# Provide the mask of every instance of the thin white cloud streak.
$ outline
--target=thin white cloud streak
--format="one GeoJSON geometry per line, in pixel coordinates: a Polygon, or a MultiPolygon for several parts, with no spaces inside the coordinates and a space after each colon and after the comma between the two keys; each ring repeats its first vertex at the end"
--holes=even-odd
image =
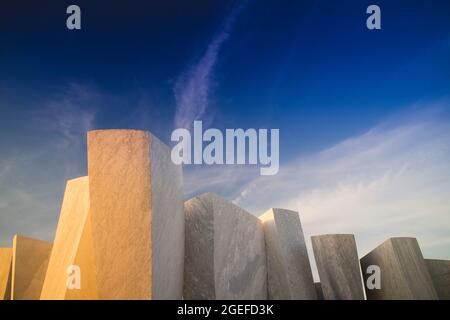
{"type": "Polygon", "coordinates": [[[397,236],[408,236],[417,237],[425,256],[446,259],[450,257],[450,124],[435,118],[424,121],[417,120],[394,127],[379,126],[358,137],[346,140],[328,149],[307,158],[302,158],[284,167],[274,179],[260,178],[252,182],[241,191],[235,202],[254,212],[261,212],[270,207],[284,207],[299,210],[312,259],[312,252],[309,240],[311,235],[331,233],[355,233],[360,255],[364,255],[387,238],[397,236]]]}
{"type": "Polygon", "coordinates": [[[188,173],[186,190],[190,190],[190,185],[195,185],[195,190],[206,191],[210,185],[219,190],[225,188],[222,194],[244,208],[257,215],[272,207],[280,207],[299,211],[316,279],[317,275],[310,243],[310,235],[332,233],[355,233],[360,257],[388,238],[396,236],[408,236],[417,237],[426,257],[450,259],[450,123],[435,115],[421,113],[413,118],[391,120],[370,130],[364,134],[343,141],[330,148],[309,156],[299,158],[287,164],[281,164],[279,175],[255,178],[254,173],[220,167],[205,168],[202,172],[188,173]]]}
{"type": "Polygon", "coordinates": [[[231,30],[237,17],[244,7],[241,4],[234,7],[220,30],[208,45],[206,51],[197,64],[190,68],[190,70],[179,77],[174,87],[174,92],[176,103],[176,110],[174,124],[176,128],[190,128],[194,120],[202,120],[208,108],[211,88],[212,76],[214,67],[217,61],[220,50],[225,41],[229,38],[231,30]]]}
{"type": "Polygon", "coordinates": [[[28,114],[22,121],[26,120],[29,129],[26,133],[22,133],[25,137],[24,141],[32,141],[34,137],[38,137],[38,143],[25,143],[16,147],[21,152],[15,152],[3,146],[0,161],[0,246],[10,246],[12,236],[16,233],[51,241],[55,231],[66,180],[72,178],[86,174],[85,146],[86,132],[94,126],[96,110],[92,106],[100,106],[101,98],[95,90],[75,84],[71,84],[59,95],[50,100],[44,102],[37,113],[28,114]]]}

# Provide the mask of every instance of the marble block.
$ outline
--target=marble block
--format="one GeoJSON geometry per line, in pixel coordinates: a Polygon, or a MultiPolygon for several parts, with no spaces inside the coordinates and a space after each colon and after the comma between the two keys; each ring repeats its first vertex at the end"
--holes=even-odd
{"type": "Polygon", "coordinates": [[[285,300],[291,299],[298,300],[317,300],[317,295],[315,289],[311,268],[299,215],[296,211],[275,208],[268,211],[259,217],[263,223],[264,228],[267,260],[268,286],[268,298],[276,300],[282,299],[285,300]]]}
{"type": "Polygon", "coordinates": [[[353,234],[331,234],[329,235],[320,235],[311,237],[314,254],[320,279],[320,282],[323,294],[325,300],[364,300],[364,292],[356,244],[353,234]]]}
{"type": "MultiPolygon", "coordinates": [[[[366,289],[367,298],[371,300],[394,300],[437,299],[437,294],[434,288],[431,277],[417,241],[415,238],[390,238],[370,252],[361,259],[361,266],[364,271],[371,265],[376,265],[380,268],[381,276],[381,289],[366,289]]],[[[370,275],[365,272],[363,272],[365,283],[370,275]]]]}
{"type": "Polygon", "coordinates": [[[12,255],[12,248],[0,248],[0,300],[10,300],[11,284],[11,277],[12,255]]]}
{"type": "Polygon", "coordinates": [[[90,214],[97,281],[98,299],[182,299],[184,252],[184,228],[182,171],[181,166],[172,164],[170,149],[154,136],[145,131],[125,130],[100,130],[88,132],[88,167],[90,202],[90,214]]]}
{"type": "Polygon", "coordinates": [[[426,263],[434,285],[436,291],[439,299],[444,300],[450,300],[450,260],[425,259],[426,263]]]}
{"type": "Polygon", "coordinates": [[[49,259],[52,247],[51,243],[44,241],[17,235],[15,235],[13,239],[12,279],[11,286],[11,300],[39,300],[47,269],[49,259]]]}
{"type": "Polygon", "coordinates": [[[250,213],[212,193],[206,193],[191,199],[185,202],[186,229],[185,250],[185,270],[184,299],[224,299],[228,300],[255,299],[267,299],[267,278],[264,234],[262,222],[250,213]]]}
{"type": "Polygon", "coordinates": [[[317,283],[314,283],[318,300],[324,300],[323,294],[320,282],[315,282],[317,283]]]}
{"type": "Polygon", "coordinates": [[[41,295],[41,300],[68,300],[72,299],[79,300],[97,300],[94,258],[93,256],[91,222],[89,218],[89,181],[87,176],[67,181],[65,193],[53,246],[41,295]],[[75,266],[79,267],[80,275],[80,289],[68,287],[67,283],[74,274],[71,272],[70,266],[75,266]]]}

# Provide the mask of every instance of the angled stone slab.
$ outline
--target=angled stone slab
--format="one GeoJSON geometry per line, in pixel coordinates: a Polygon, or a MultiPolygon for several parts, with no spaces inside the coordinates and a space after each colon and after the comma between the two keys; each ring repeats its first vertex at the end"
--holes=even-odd
{"type": "Polygon", "coordinates": [[[314,254],[320,279],[320,282],[323,294],[325,300],[364,300],[364,290],[362,284],[361,274],[356,244],[353,234],[331,234],[329,235],[320,235],[311,237],[314,254]]]}
{"type": "Polygon", "coordinates": [[[315,284],[314,282],[316,293],[319,301],[320,300],[324,300],[323,294],[320,282],[316,282],[315,284]]]}
{"type": "Polygon", "coordinates": [[[11,286],[11,300],[39,300],[49,260],[52,247],[51,243],[44,241],[17,235],[15,235],[13,239],[12,279],[11,286]]]}
{"type": "Polygon", "coordinates": [[[450,260],[425,259],[426,263],[434,285],[436,291],[439,299],[444,300],[450,300],[450,260]]]}
{"type": "Polygon", "coordinates": [[[299,216],[297,212],[283,209],[273,208],[268,211],[259,217],[263,223],[264,228],[267,260],[268,284],[268,298],[276,300],[282,299],[307,300],[316,300],[317,298],[310,264],[302,228],[299,216]]]}
{"type": "Polygon", "coordinates": [[[10,300],[11,286],[11,277],[12,255],[12,248],[0,248],[0,300],[10,300]]]}
{"type": "Polygon", "coordinates": [[[206,193],[191,199],[185,202],[186,227],[185,270],[184,299],[267,299],[267,278],[264,233],[262,223],[258,218],[237,206],[212,193],[206,193]]]}
{"type": "Polygon", "coordinates": [[[67,181],[65,193],[53,246],[41,295],[41,300],[62,300],[66,299],[87,300],[97,299],[95,276],[95,269],[92,245],[92,239],[91,222],[89,218],[89,181],[87,176],[67,181]],[[79,289],[75,282],[70,283],[73,277],[73,281],[79,281],[79,289]]]}
{"type": "MultiPolygon", "coordinates": [[[[380,268],[381,276],[381,289],[366,289],[366,294],[368,299],[372,300],[401,299],[399,300],[432,299],[437,299],[437,294],[433,285],[432,280],[423,257],[419,246],[415,238],[390,238],[369,253],[361,259],[361,266],[364,271],[371,265],[375,265],[380,268]]],[[[363,272],[365,284],[369,275],[363,272]]]]}
{"type": "Polygon", "coordinates": [[[97,291],[100,299],[181,299],[183,285],[184,229],[182,176],[181,166],[174,165],[171,160],[170,149],[159,140],[148,132],[131,130],[102,130],[88,132],[88,167],[90,202],[90,216],[92,224],[92,234],[97,280],[97,291]]]}

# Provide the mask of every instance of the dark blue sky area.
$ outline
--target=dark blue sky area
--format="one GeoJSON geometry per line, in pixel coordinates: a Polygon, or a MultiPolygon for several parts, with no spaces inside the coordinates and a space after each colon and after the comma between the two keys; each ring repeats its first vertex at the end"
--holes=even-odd
{"type": "Polygon", "coordinates": [[[449,96],[450,82],[450,1],[360,1],[218,1],[206,0],[186,1],[44,1],[2,0],[0,6],[0,138],[0,148],[8,149],[7,138],[17,133],[25,141],[34,141],[28,125],[36,120],[31,116],[49,100],[58,100],[71,84],[85,86],[102,95],[101,104],[86,106],[96,109],[95,128],[127,128],[150,129],[168,142],[172,128],[175,109],[174,87],[180,76],[198,63],[210,43],[236,5],[241,4],[245,8],[236,18],[227,39],[221,46],[212,71],[207,116],[213,119],[212,126],[223,128],[280,128],[282,158],[320,149],[350,136],[364,132],[384,119],[416,103],[429,103],[449,96]],[[70,4],[78,4],[82,11],[82,31],[68,31],[65,26],[65,9],[70,4]],[[371,4],[380,5],[382,14],[382,30],[372,32],[366,28],[366,7],[371,4]]]}

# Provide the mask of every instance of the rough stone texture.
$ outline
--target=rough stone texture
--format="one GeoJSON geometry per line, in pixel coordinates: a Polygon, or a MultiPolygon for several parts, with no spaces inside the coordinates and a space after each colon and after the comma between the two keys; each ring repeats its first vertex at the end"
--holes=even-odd
{"type": "Polygon", "coordinates": [[[244,210],[212,193],[206,193],[191,199],[185,202],[186,227],[185,272],[184,299],[267,299],[267,277],[264,233],[262,223],[259,219],[244,210]]]}
{"type": "Polygon", "coordinates": [[[364,291],[362,283],[361,273],[355,240],[353,235],[349,234],[337,234],[333,235],[321,235],[311,237],[314,254],[317,266],[324,298],[326,300],[364,300],[364,291]]]}
{"type": "Polygon", "coordinates": [[[12,248],[0,248],[0,300],[10,300],[11,284],[11,277],[12,255],[12,248]]]}
{"type": "Polygon", "coordinates": [[[268,285],[268,298],[276,300],[281,299],[308,300],[317,298],[306,246],[302,228],[299,216],[297,212],[288,210],[275,208],[268,211],[259,217],[263,223],[264,227],[266,250],[267,259],[268,285]]]}
{"type": "Polygon", "coordinates": [[[41,295],[41,300],[55,300],[74,299],[78,300],[87,299],[97,299],[95,276],[95,269],[92,245],[91,222],[89,218],[89,181],[87,176],[67,181],[65,193],[60,215],[53,247],[41,295]],[[81,289],[67,289],[67,282],[68,276],[67,268],[72,265],[80,266],[81,284],[81,289]]]}
{"type": "Polygon", "coordinates": [[[320,282],[315,282],[317,283],[314,283],[318,300],[324,300],[324,298],[320,282]]]}
{"type": "MultiPolygon", "coordinates": [[[[381,289],[366,290],[367,299],[374,300],[398,299],[400,300],[413,299],[437,299],[437,294],[433,286],[432,280],[423,257],[419,246],[415,238],[390,238],[376,248],[361,259],[361,266],[364,271],[371,265],[376,265],[380,267],[381,275],[381,289]]],[[[369,275],[364,272],[365,283],[369,275]]]]}
{"type": "Polygon", "coordinates": [[[51,243],[44,241],[21,236],[15,235],[13,239],[12,279],[11,286],[11,300],[39,300],[44,280],[52,247],[51,243]]]}
{"type": "Polygon", "coordinates": [[[434,286],[438,296],[442,300],[450,300],[450,260],[425,259],[429,272],[433,281],[434,286]]]}
{"type": "Polygon", "coordinates": [[[99,299],[181,299],[183,287],[184,228],[182,177],[181,167],[173,164],[170,157],[170,149],[148,132],[129,130],[103,130],[88,132],[88,169],[91,206],[90,211],[99,299]]]}

